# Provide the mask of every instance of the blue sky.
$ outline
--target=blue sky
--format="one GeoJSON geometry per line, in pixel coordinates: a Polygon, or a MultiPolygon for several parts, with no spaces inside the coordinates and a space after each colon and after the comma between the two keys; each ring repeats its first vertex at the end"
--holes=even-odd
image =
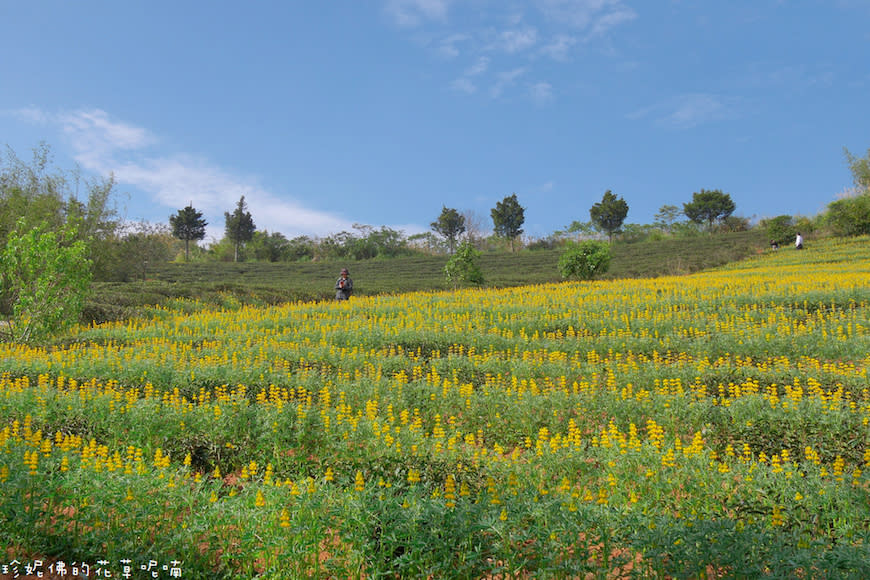
{"type": "Polygon", "coordinates": [[[408,234],[427,230],[444,205],[475,213],[484,228],[491,227],[490,208],[513,192],[526,209],[526,233],[542,237],[576,220],[588,221],[590,207],[609,189],[629,203],[628,223],[650,223],[661,205],[681,205],[702,188],[730,193],[740,215],[756,219],[783,214],[815,215],[852,184],[842,148],[862,156],[870,146],[870,0],[740,0],[725,2],[677,0],[449,0],[211,1],[7,0],[0,3],[0,141],[25,159],[41,140],[51,145],[57,167],[103,176],[113,173],[118,182],[119,208],[126,219],[162,222],[190,201],[208,217],[211,236],[222,236],[224,214],[244,194],[258,228],[293,235],[329,235],[358,223],[402,229],[408,234]]]}

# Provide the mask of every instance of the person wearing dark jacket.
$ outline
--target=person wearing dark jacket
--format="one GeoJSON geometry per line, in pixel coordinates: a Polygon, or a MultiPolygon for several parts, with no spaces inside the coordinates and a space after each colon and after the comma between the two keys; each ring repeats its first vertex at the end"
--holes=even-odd
{"type": "Polygon", "coordinates": [[[340,275],[335,285],[336,295],[336,300],[348,300],[352,293],[353,289],[353,282],[349,275],[347,268],[342,268],[340,275]]]}

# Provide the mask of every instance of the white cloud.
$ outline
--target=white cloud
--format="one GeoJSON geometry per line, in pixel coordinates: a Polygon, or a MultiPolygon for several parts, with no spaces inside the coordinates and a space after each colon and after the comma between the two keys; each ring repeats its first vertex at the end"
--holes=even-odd
{"type": "Polygon", "coordinates": [[[451,82],[450,88],[455,91],[467,94],[472,94],[477,91],[477,87],[469,78],[465,77],[460,77],[451,82]]]}
{"type": "Polygon", "coordinates": [[[625,22],[635,19],[637,15],[633,10],[622,7],[598,18],[595,22],[591,29],[590,36],[601,36],[605,34],[611,29],[625,22]]]}
{"type": "Polygon", "coordinates": [[[538,82],[533,84],[529,88],[529,94],[534,101],[539,104],[543,104],[552,100],[552,84],[545,82],[538,82]]]}
{"type": "Polygon", "coordinates": [[[511,54],[524,51],[534,46],[537,41],[537,30],[532,27],[527,27],[522,29],[515,29],[502,31],[498,36],[498,38],[492,48],[498,50],[511,54]]]}
{"type": "Polygon", "coordinates": [[[158,138],[144,128],[113,119],[104,111],[97,109],[55,115],[32,109],[19,111],[19,118],[58,126],[73,147],[73,158],[85,169],[103,176],[113,174],[118,183],[133,186],[148,196],[151,202],[166,209],[166,215],[190,202],[202,211],[210,223],[207,235],[221,238],[223,233],[221,226],[224,211],[231,211],[243,194],[259,229],[281,232],[291,236],[302,234],[322,236],[352,227],[352,222],[331,214],[306,207],[297,201],[281,197],[259,185],[256,178],[234,174],[205,159],[185,154],[161,155],[152,152],[153,146],[160,144],[158,138]]]}
{"type": "Polygon", "coordinates": [[[569,51],[576,44],[578,40],[575,36],[562,34],[560,34],[555,36],[552,40],[541,48],[542,52],[553,59],[561,61],[567,60],[569,51]]]}
{"type": "Polygon", "coordinates": [[[502,95],[505,89],[515,84],[517,79],[526,72],[526,67],[520,67],[507,71],[496,74],[496,82],[491,89],[490,93],[493,98],[497,98],[502,95]]]}
{"type": "Polygon", "coordinates": [[[677,129],[688,129],[706,123],[733,119],[739,117],[738,104],[735,99],[707,93],[691,93],[678,96],[650,106],[642,108],[627,115],[628,119],[637,120],[652,117],[655,123],[660,126],[677,129]]]}
{"type": "Polygon", "coordinates": [[[415,27],[427,20],[445,21],[446,19],[450,0],[388,0],[385,6],[385,10],[394,20],[399,26],[406,27],[415,27]]]}
{"type": "Polygon", "coordinates": [[[45,124],[50,120],[44,112],[39,109],[30,107],[3,111],[3,114],[12,116],[21,120],[24,121],[36,124],[45,124]]]}
{"type": "Polygon", "coordinates": [[[475,63],[465,71],[465,76],[475,76],[479,75],[483,73],[487,70],[490,60],[488,57],[483,56],[479,57],[475,63]]]}
{"type": "Polygon", "coordinates": [[[675,109],[658,121],[662,124],[677,128],[690,128],[706,122],[728,119],[734,116],[729,105],[721,98],[715,95],[705,94],[690,94],[677,98],[675,109]]]}
{"type": "Polygon", "coordinates": [[[621,0],[536,0],[538,7],[549,19],[570,25],[581,30],[588,30],[591,36],[602,35],[612,28],[621,23],[636,18],[636,13],[621,0]]]}
{"type": "Polygon", "coordinates": [[[439,44],[438,52],[443,56],[450,58],[454,58],[460,56],[460,48],[456,45],[469,39],[468,35],[462,34],[452,34],[442,40],[439,44]]]}
{"type": "Polygon", "coordinates": [[[477,87],[475,83],[472,79],[487,71],[490,60],[488,57],[483,56],[478,58],[476,62],[465,70],[463,75],[451,82],[450,87],[452,90],[466,94],[472,94],[477,91],[477,87]]]}

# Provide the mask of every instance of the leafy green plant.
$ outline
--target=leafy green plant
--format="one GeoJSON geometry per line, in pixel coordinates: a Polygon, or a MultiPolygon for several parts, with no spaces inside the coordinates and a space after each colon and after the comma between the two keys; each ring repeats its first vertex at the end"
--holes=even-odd
{"type": "Polygon", "coordinates": [[[560,273],[565,279],[575,276],[581,279],[588,280],[607,271],[609,267],[611,256],[609,244],[598,241],[587,241],[583,242],[570,244],[560,257],[558,267],[560,273]]]}
{"type": "Polygon", "coordinates": [[[775,242],[779,244],[785,244],[793,241],[795,234],[794,220],[792,216],[786,215],[781,215],[762,221],[761,225],[765,228],[768,236],[771,242],[775,242]]]}
{"type": "MultiPolygon", "coordinates": [[[[0,336],[16,342],[27,342],[44,339],[76,323],[82,310],[91,279],[91,262],[87,257],[88,248],[84,241],[71,241],[75,235],[74,227],[57,232],[51,231],[44,224],[21,233],[14,232],[9,236],[0,261],[0,292],[2,305],[7,309],[6,324],[0,336]]],[[[19,220],[19,227],[23,227],[23,222],[19,220]]]]}
{"type": "Polygon", "coordinates": [[[482,284],[484,279],[478,263],[481,253],[475,249],[472,245],[466,242],[460,245],[454,254],[448,261],[444,269],[445,275],[448,281],[456,287],[461,283],[482,284]]]}

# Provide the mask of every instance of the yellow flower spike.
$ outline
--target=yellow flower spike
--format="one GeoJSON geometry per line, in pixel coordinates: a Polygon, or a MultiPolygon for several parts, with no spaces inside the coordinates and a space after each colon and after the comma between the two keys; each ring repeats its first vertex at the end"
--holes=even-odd
{"type": "Polygon", "coordinates": [[[190,467],[192,461],[191,454],[187,453],[183,461],[183,465],[186,467],[190,467]]]}
{"type": "Polygon", "coordinates": [[[218,497],[215,491],[212,491],[209,499],[210,503],[214,503],[218,501],[218,497]]]}
{"type": "Polygon", "coordinates": [[[281,512],[279,518],[280,526],[283,528],[291,527],[289,513],[285,507],[281,512]]]}
{"type": "Polygon", "coordinates": [[[507,508],[502,508],[499,518],[500,521],[505,521],[508,519],[508,515],[506,509],[507,508]]]}
{"type": "Polygon", "coordinates": [[[785,518],[782,514],[781,506],[776,505],[778,506],[774,506],[770,521],[771,525],[775,527],[784,525],[785,518]]]}
{"type": "Polygon", "coordinates": [[[222,477],[221,472],[219,466],[215,466],[215,468],[212,474],[212,477],[216,479],[220,479],[222,477]]]}
{"type": "Polygon", "coordinates": [[[354,487],[357,492],[361,492],[364,491],[365,483],[362,473],[358,470],[355,475],[355,487],[354,487]]]}
{"type": "Polygon", "coordinates": [[[255,502],[255,506],[257,507],[261,507],[265,506],[265,499],[261,491],[258,491],[256,495],[255,502]]]}

